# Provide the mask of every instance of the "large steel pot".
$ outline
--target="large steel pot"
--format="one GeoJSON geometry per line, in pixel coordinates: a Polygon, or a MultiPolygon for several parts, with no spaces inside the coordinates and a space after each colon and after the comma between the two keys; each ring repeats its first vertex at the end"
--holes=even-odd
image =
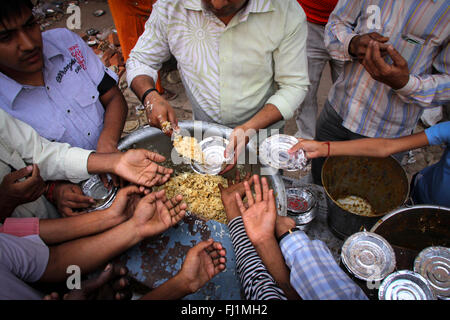
{"type": "Polygon", "coordinates": [[[437,246],[450,247],[450,208],[431,205],[415,205],[415,206],[400,208],[395,210],[381,218],[369,231],[379,234],[387,240],[393,245],[416,251],[420,251],[429,246],[437,246]]]}
{"type": "Polygon", "coordinates": [[[381,158],[346,156],[340,157],[331,157],[326,160],[322,169],[322,183],[326,194],[328,210],[328,224],[330,228],[337,237],[344,239],[356,232],[365,229],[369,229],[384,215],[404,204],[408,198],[409,192],[409,184],[405,171],[401,166],[393,157],[381,158]],[[337,204],[337,200],[350,195],[357,196],[367,200],[371,205],[375,214],[371,217],[354,214],[342,208],[337,204]]]}
{"type": "MultiPolygon", "coordinates": [[[[133,148],[142,148],[157,152],[166,157],[166,161],[162,165],[173,168],[175,172],[193,172],[189,164],[182,163],[176,164],[171,159],[179,159],[171,141],[169,137],[164,134],[159,129],[151,127],[145,127],[134,132],[123,138],[118,145],[119,150],[125,150],[133,148]]],[[[194,137],[199,141],[210,136],[219,136],[227,139],[233,130],[225,126],[198,121],[180,121],[179,125],[182,135],[190,135],[194,137]]],[[[274,192],[276,198],[278,214],[286,216],[287,212],[286,197],[284,184],[279,174],[266,176],[270,185],[274,192]]],[[[258,157],[255,153],[254,148],[247,146],[245,154],[245,163],[241,171],[249,172],[260,175],[262,166],[258,161],[258,157]]],[[[235,171],[233,170],[224,175],[233,178],[235,171]]]]}

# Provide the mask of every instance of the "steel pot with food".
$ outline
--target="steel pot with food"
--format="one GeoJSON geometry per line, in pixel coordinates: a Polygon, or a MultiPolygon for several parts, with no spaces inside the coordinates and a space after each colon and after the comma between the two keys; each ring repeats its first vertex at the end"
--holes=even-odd
{"type": "Polygon", "coordinates": [[[369,230],[381,217],[404,204],[408,198],[409,192],[409,185],[405,171],[393,157],[382,158],[347,156],[327,158],[322,169],[322,182],[326,196],[328,211],[328,225],[335,235],[342,239],[364,229],[369,230]]]}

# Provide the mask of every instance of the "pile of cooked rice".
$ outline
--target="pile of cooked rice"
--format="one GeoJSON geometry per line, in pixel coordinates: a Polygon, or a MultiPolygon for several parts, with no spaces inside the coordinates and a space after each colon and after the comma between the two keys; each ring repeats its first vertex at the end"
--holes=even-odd
{"type": "Polygon", "coordinates": [[[225,189],[228,185],[227,180],[221,176],[205,175],[193,173],[182,173],[173,177],[159,189],[166,189],[166,194],[169,199],[179,194],[183,195],[183,200],[188,206],[188,210],[193,213],[207,219],[212,219],[225,224],[227,223],[226,214],[221,198],[221,194],[218,186],[219,182],[225,189]]]}
{"type": "Polygon", "coordinates": [[[368,201],[360,197],[351,195],[344,198],[339,199],[336,201],[339,205],[342,208],[352,213],[363,216],[371,216],[375,215],[374,211],[373,211],[372,207],[368,201]]]}

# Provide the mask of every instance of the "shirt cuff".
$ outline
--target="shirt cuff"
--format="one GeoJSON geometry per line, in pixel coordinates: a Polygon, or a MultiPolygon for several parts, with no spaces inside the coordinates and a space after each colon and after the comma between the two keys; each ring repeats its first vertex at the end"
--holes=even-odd
{"type": "Polygon", "coordinates": [[[296,108],[292,108],[292,107],[285,98],[280,95],[276,94],[272,96],[267,100],[266,104],[271,104],[275,105],[280,112],[284,120],[287,120],[293,117],[296,108]]]}
{"type": "Polygon", "coordinates": [[[404,96],[408,96],[412,94],[417,91],[420,86],[420,80],[416,77],[412,75],[410,75],[407,84],[403,87],[393,91],[400,95],[404,96]]]}
{"type": "Polygon", "coordinates": [[[95,151],[90,150],[86,150],[79,148],[74,147],[69,149],[65,157],[64,162],[64,166],[67,178],[74,183],[78,183],[84,180],[89,179],[91,175],[88,172],[87,166],[89,155],[95,151]]]}
{"type": "Polygon", "coordinates": [[[127,62],[126,64],[127,76],[127,82],[129,87],[131,87],[132,82],[137,76],[142,75],[150,76],[154,81],[155,85],[156,85],[158,78],[158,71],[148,66],[133,60],[132,59],[134,58],[130,58],[127,62]]]}
{"type": "Polygon", "coordinates": [[[19,237],[23,237],[33,235],[39,235],[39,218],[7,218],[2,226],[0,226],[0,233],[3,233],[19,237]]]}
{"type": "Polygon", "coordinates": [[[356,56],[352,56],[349,51],[349,46],[352,39],[356,36],[358,36],[358,34],[352,33],[345,37],[343,44],[344,44],[344,59],[347,60],[356,60],[357,58],[356,56]]]}
{"type": "Polygon", "coordinates": [[[297,250],[301,248],[307,244],[310,240],[308,236],[302,231],[297,231],[290,234],[283,238],[280,242],[280,247],[282,251],[283,252],[284,252],[289,249],[290,250],[297,250]]]}

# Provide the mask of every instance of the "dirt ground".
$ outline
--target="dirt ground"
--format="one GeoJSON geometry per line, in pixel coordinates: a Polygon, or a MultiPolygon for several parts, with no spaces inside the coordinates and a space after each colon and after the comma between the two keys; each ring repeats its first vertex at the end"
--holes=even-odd
{"type": "MultiPolygon", "coordinates": [[[[81,35],[91,28],[97,29],[101,32],[114,29],[114,23],[106,0],[96,0],[84,1],[82,0],[77,2],[81,9],[81,29],[73,31],[81,35]],[[94,16],[93,13],[101,8],[106,13],[99,17],[94,16]]],[[[184,88],[179,79],[178,73],[175,69],[177,65],[173,62],[165,64],[162,71],[162,81],[163,87],[177,94],[176,98],[170,101],[175,110],[179,120],[183,120],[192,119],[192,113],[190,104],[185,94],[184,88]]],[[[402,164],[409,178],[415,173],[425,167],[437,162],[440,158],[443,152],[444,148],[440,146],[430,146],[411,151],[405,159],[402,164]]],[[[126,127],[125,125],[124,135],[147,124],[143,113],[135,108],[141,104],[134,94],[128,87],[125,80],[126,74],[121,77],[120,86],[128,103],[129,111],[126,127]]],[[[332,83],[331,82],[330,70],[327,66],[323,74],[318,92],[318,99],[319,109],[323,106],[332,83]]],[[[45,30],[60,27],[66,27],[66,23],[68,16],[60,14],[54,17],[46,19],[47,23],[45,30]]],[[[297,130],[295,119],[291,119],[287,121],[285,131],[286,134],[294,135],[297,130]]],[[[284,173],[293,178],[298,178],[304,174],[296,172],[292,173],[284,173]]],[[[424,130],[423,126],[419,124],[416,129],[416,132],[424,130]]],[[[46,1],[51,2],[69,3],[75,1],[46,1]]]]}

